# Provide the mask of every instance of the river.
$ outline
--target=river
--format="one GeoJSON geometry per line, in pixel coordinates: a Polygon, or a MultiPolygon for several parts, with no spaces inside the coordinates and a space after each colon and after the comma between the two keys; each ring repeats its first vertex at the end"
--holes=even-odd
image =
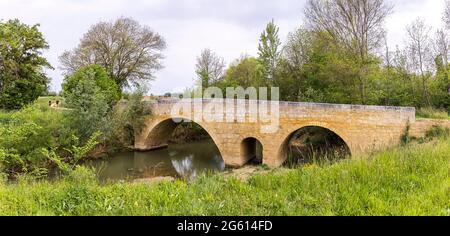
{"type": "Polygon", "coordinates": [[[162,149],[145,152],[123,152],[115,154],[104,160],[97,160],[89,162],[88,165],[92,166],[96,169],[101,181],[109,181],[126,180],[141,179],[157,177],[167,177],[167,176],[179,178],[192,179],[201,174],[207,172],[220,172],[225,170],[225,164],[218,149],[212,140],[207,140],[198,142],[186,144],[175,144],[171,145],[166,149],[162,149]]]}

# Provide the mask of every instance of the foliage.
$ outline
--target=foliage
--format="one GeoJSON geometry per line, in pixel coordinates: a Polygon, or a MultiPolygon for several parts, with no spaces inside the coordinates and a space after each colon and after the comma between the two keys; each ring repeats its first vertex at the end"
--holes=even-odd
{"type": "Polygon", "coordinates": [[[378,153],[368,158],[363,157],[348,161],[343,161],[333,165],[311,165],[292,170],[274,170],[264,174],[258,174],[245,181],[220,175],[203,177],[191,183],[180,181],[155,184],[117,183],[102,185],[97,183],[91,171],[85,168],[78,168],[68,176],[58,181],[44,181],[11,185],[3,185],[0,189],[0,215],[203,215],[259,215],[264,216],[283,215],[360,216],[399,215],[424,216],[435,215],[450,216],[448,197],[449,182],[450,140],[446,137],[438,141],[427,144],[415,144],[378,153]]]}
{"type": "MultiPolygon", "coordinates": [[[[90,81],[94,82],[96,87],[99,89],[99,93],[101,93],[111,109],[115,105],[120,98],[120,94],[118,85],[109,77],[105,69],[98,65],[90,65],[81,68],[72,74],[65,77],[62,87],[63,87],[62,95],[65,97],[69,97],[69,107],[74,105],[74,100],[78,99],[80,95],[75,94],[76,92],[81,86],[85,81],[90,81]]],[[[88,87],[89,83],[83,85],[88,87]]]]}
{"type": "MultiPolygon", "coordinates": [[[[378,26],[373,29],[372,42],[358,42],[358,46],[368,43],[373,50],[367,50],[366,46],[359,48],[349,48],[350,42],[345,43],[327,30],[311,26],[301,27],[290,33],[286,42],[280,51],[276,33],[278,29],[272,21],[264,31],[260,40],[260,49],[267,53],[259,52],[259,58],[243,57],[230,64],[225,73],[224,77],[214,84],[224,90],[228,87],[255,87],[276,86],[280,88],[280,99],[286,101],[314,102],[348,104],[357,104],[399,106],[413,106],[419,109],[431,104],[435,108],[448,111],[450,106],[450,93],[449,70],[447,55],[449,48],[445,40],[447,36],[441,31],[436,43],[439,50],[439,55],[432,50],[421,50],[421,54],[427,53],[426,58],[435,58],[435,60],[427,60],[426,65],[417,65],[417,54],[412,55],[410,51],[413,45],[404,49],[397,48],[393,51],[386,45],[384,56],[373,51],[380,48],[381,41],[375,37],[378,26]],[[272,60],[274,67],[273,81],[267,80],[267,58],[263,60],[263,55],[276,60],[272,60]],[[367,52],[362,55],[356,55],[356,51],[361,52],[367,52]]],[[[384,14],[389,12],[390,7],[381,1],[375,2],[382,20],[384,14]]],[[[410,29],[412,35],[423,35],[416,30],[410,29]]],[[[359,39],[360,35],[353,35],[359,39]]]]}
{"type": "Polygon", "coordinates": [[[46,158],[54,163],[64,174],[68,174],[75,170],[79,165],[83,158],[85,158],[88,154],[91,151],[100,143],[97,141],[101,134],[100,132],[96,132],[83,146],[79,146],[79,139],[75,136],[72,137],[73,143],[74,143],[71,148],[65,150],[71,155],[68,157],[60,157],[54,150],[50,151],[46,149],[42,149],[42,153],[46,158]]]}
{"type": "Polygon", "coordinates": [[[35,104],[27,107],[19,111],[7,114],[3,113],[0,123],[0,162],[3,169],[8,175],[13,176],[22,173],[36,173],[48,168],[48,161],[42,154],[41,150],[43,149],[63,151],[64,148],[69,146],[72,133],[68,127],[63,113],[59,111],[35,104]]]}
{"type": "Polygon", "coordinates": [[[404,131],[400,138],[401,143],[403,146],[408,144],[410,143],[412,138],[410,134],[411,125],[409,121],[408,121],[404,131]]]}
{"type": "Polygon", "coordinates": [[[181,144],[186,143],[193,142],[205,139],[210,138],[210,136],[201,126],[194,122],[184,122],[180,124],[179,124],[175,130],[173,132],[171,137],[169,141],[172,143],[181,144]]]}
{"type": "Polygon", "coordinates": [[[421,108],[416,111],[416,115],[419,117],[423,118],[440,119],[450,119],[450,116],[448,112],[446,111],[439,110],[431,107],[426,107],[428,108],[421,108]]]}
{"type": "Polygon", "coordinates": [[[66,107],[70,109],[67,113],[67,117],[69,121],[70,128],[75,132],[77,137],[78,137],[84,142],[96,132],[105,130],[108,125],[107,121],[108,119],[108,113],[111,109],[105,94],[101,88],[96,84],[95,80],[84,78],[77,81],[70,90],[65,90],[65,97],[66,107]]]}
{"type": "Polygon", "coordinates": [[[272,84],[275,77],[276,70],[281,54],[280,45],[281,47],[281,41],[278,36],[279,28],[275,24],[273,20],[267,24],[266,28],[261,35],[258,48],[258,53],[259,59],[265,70],[264,70],[267,81],[268,84],[272,84]]]}
{"type": "Polygon", "coordinates": [[[128,100],[120,102],[114,109],[110,118],[108,122],[110,123],[109,128],[105,134],[106,140],[104,141],[109,142],[109,146],[119,148],[123,147],[127,147],[134,144],[135,134],[145,127],[145,117],[151,115],[151,110],[150,106],[143,101],[143,97],[145,92],[145,88],[138,87],[136,91],[128,95],[128,100]]]}
{"type": "Polygon", "coordinates": [[[433,126],[431,129],[426,132],[425,138],[429,140],[436,139],[436,138],[445,137],[450,135],[450,130],[449,128],[445,128],[440,126],[433,126]]]}
{"type": "Polygon", "coordinates": [[[41,56],[43,50],[50,48],[39,30],[39,25],[29,26],[20,22],[19,20],[10,20],[6,22],[0,21],[0,109],[19,109],[31,103],[35,100],[43,93],[47,91],[47,87],[49,80],[43,71],[44,68],[52,68],[47,60],[41,56]]]}
{"type": "Polygon", "coordinates": [[[250,57],[242,57],[242,58],[233,62],[230,66],[226,71],[223,80],[217,83],[220,88],[224,89],[228,87],[236,87],[241,86],[245,88],[251,87],[255,87],[257,88],[265,85],[264,76],[264,68],[258,59],[250,57]]]}

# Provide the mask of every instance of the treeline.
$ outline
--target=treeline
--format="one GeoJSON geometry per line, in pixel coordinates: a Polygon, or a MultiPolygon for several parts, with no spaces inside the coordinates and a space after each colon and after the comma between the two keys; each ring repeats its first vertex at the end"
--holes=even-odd
{"type": "Polygon", "coordinates": [[[449,50],[450,6],[448,2],[443,19],[446,23],[446,29],[434,29],[426,25],[423,19],[416,19],[406,28],[405,45],[392,48],[387,44],[385,24],[385,20],[393,11],[393,6],[382,0],[330,0],[309,0],[305,7],[305,23],[289,34],[286,41],[282,44],[279,34],[279,30],[274,21],[270,22],[260,36],[257,57],[243,56],[226,67],[224,59],[209,49],[205,49],[197,59],[196,71],[199,83],[204,87],[217,86],[223,89],[236,86],[251,87],[269,87],[276,86],[280,88],[282,100],[291,101],[402,106],[429,107],[450,110],[450,89],[448,60],[449,50]]]}
{"type": "Polygon", "coordinates": [[[63,53],[60,58],[61,66],[65,73],[61,94],[65,106],[52,108],[48,107],[48,101],[35,100],[47,91],[49,80],[43,70],[51,67],[41,53],[49,47],[39,29],[39,25],[28,26],[15,19],[0,23],[0,106],[0,121],[0,173],[4,173],[11,178],[26,174],[38,177],[47,176],[53,168],[59,169],[65,174],[76,168],[85,158],[130,147],[134,145],[134,135],[142,128],[144,116],[152,112],[141,102],[146,91],[145,86],[140,86],[142,81],[153,79],[153,72],[161,68],[162,51],[166,45],[162,37],[147,27],[130,18],[120,18],[112,22],[100,22],[92,26],[82,39],[79,45],[72,50],[63,53]],[[131,86],[135,92],[130,94],[126,92],[131,86]],[[124,103],[119,103],[120,99],[128,100],[124,103]]]}

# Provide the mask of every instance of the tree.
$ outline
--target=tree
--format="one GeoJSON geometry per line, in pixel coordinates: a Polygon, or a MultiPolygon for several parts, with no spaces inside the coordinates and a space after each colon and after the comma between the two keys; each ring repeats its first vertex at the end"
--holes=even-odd
{"type": "Polygon", "coordinates": [[[208,87],[222,79],[224,74],[225,64],[224,59],[220,57],[215,53],[209,49],[204,49],[199,57],[197,57],[196,71],[199,81],[204,88],[208,87]]]}
{"type": "Polygon", "coordinates": [[[444,23],[445,23],[447,28],[450,28],[450,1],[448,0],[446,0],[445,4],[445,8],[443,17],[444,23]]]}
{"type": "Polygon", "coordinates": [[[265,30],[261,34],[258,49],[258,53],[259,59],[262,63],[265,69],[266,74],[269,85],[274,82],[276,69],[281,55],[280,48],[281,42],[278,35],[279,29],[275,24],[273,20],[268,23],[265,30]]]}
{"type": "Polygon", "coordinates": [[[430,95],[428,89],[428,79],[431,75],[431,70],[434,65],[434,57],[432,53],[432,45],[430,35],[431,31],[431,27],[427,26],[422,19],[418,18],[414,22],[407,26],[408,44],[407,46],[412,66],[413,72],[419,75],[422,81],[422,97],[424,102],[427,106],[431,105],[430,95]]]}
{"type": "Polygon", "coordinates": [[[292,67],[298,68],[306,64],[309,60],[311,53],[315,36],[311,31],[303,27],[300,27],[294,31],[288,34],[287,41],[283,48],[283,52],[282,56],[292,67]]]}
{"type": "Polygon", "coordinates": [[[120,18],[114,22],[101,22],[91,27],[81,40],[80,44],[74,50],[65,52],[59,57],[64,71],[69,74],[84,66],[91,64],[97,64],[103,66],[107,71],[110,77],[114,79],[121,89],[129,86],[131,82],[136,83],[140,80],[149,80],[153,79],[155,71],[162,68],[161,60],[163,59],[162,51],[166,48],[166,41],[159,35],[146,26],[142,26],[136,21],[130,18],[120,18]]]}
{"type": "Polygon", "coordinates": [[[225,75],[223,80],[220,84],[223,89],[227,87],[236,87],[240,86],[244,88],[254,87],[258,87],[262,86],[263,82],[264,68],[260,61],[258,59],[250,57],[243,57],[231,64],[229,68],[226,70],[225,75]]]}
{"type": "MultiPolygon", "coordinates": [[[[303,67],[302,71],[305,81],[301,89],[300,101],[354,104],[361,102],[358,92],[359,88],[359,68],[357,59],[342,44],[338,43],[326,32],[315,32],[307,63],[303,67]]],[[[368,67],[368,75],[370,74],[372,67],[368,67]]]]}
{"type": "Polygon", "coordinates": [[[336,41],[344,45],[346,49],[354,55],[358,60],[360,71],[359,73],[361,101],[364,105],[367,101],[367,90],[368,78],[367,71],[373,61],[369,54],[380,47],[385,34],[384,25],[385,18],[392,12],[392,6],[384,2],[384,0],[309,0],[305,11],[305,15],[310,27],[317,32],[326,32],[336,41]]]}
{"type": "Polygon", "coordinates": [[[89,65],[91,66],[82,67],[71,76],[66,76],[63,88],[63,94],[65,98],[65,104],[68,109],[71,109],[66,114],[72,129],[76,131],[76,136],[80,138],[82,142],[86,141],[96,132],[100,131],[104,132],[108,127],[108,115],[114,103],[118,98],[117,85],[110,79],[108,77],[104,69],[96,65],[89,65]]]}
{"type": "Polygon", "coordinates": [[[0,22],[0,108],[7,109],[18,109],[36,100],[42,93],[46,91],[49,80],[44,72],[44,68],[51,68],[49,63],[42,55],[42,51],[49,48],[49,47],[42,34],[39,30],[39,25],[29,26],[20,22],[19,20],[10,20],[6,22],[0,22]]]}
{"type": "MultiPolygon", "coordinates": [[[[288,35],[286,43],[283,47],[281,58],[278,63],[275,81],[275,85],[281,88],[280,99],[288,101],[299,101],[300,95],[303,91],[300,91],[305,88],[306,78],[305,73],[305,66],[310,62],[313,49],[313,46],[315,39],[314,33],[304,27],[300,27],[288,35]]],[[[315,102],[319,102],[317,99],[315,102]]]]}
{"type": "Polygon", "coordinates": [[[105,133],[108,137],[107,139],[111,144],[109,145],[115,148],[120,147],[126,147],[133,146],[135,142],[135,134],[140,133],[145,126],[145,117],[152,114],[151,108],[143,102],[144,95],[147,91],[147,89],[143,87],[137,87],[135,91],[129,95],[129,97],[127,100],[126,106],[118,106],[114,109],[112,117],[109,122],[110,122],[109,131],[105,133]]]}
{"type": "Polygon", "coordinates": [[[87,80],[94,82],[96,86],[102,94],[106,101],[110,109],[113,107],[120,98],[120,95],[118,91],[118,87],[116,83],[109,77],[105,69],[98,65],[91,65],[82,67],[74,73],[65,77],[62,87],[63,87],[62,95],[65,97],[70,97],[76,90],[80,83],[87,80]]]}

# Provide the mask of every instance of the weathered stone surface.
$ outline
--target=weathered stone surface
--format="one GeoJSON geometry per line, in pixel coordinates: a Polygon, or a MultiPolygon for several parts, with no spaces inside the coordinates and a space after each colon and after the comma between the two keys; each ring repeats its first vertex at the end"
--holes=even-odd
{"type": "MultiPolygon", "coordinates": [[[[263,122],[226,122],[226,118],[220,122],[211,122],[203,121],[196,122],[208,132],[218,147],[226,164],[232,166],[241,166],[248,162],[247,151],[241,144],[246,138],[254,138],[261,142],[263,149],[263,162],[268,165],[276,167],[281,165],[285,160],[284,153],[289,137],[299,129],[309,126],[318,126],[328,129],[341,137],[346,143],[353,154],[371,151],[399,144],[401,136],[404,132],[409,121],[411,125],[411,131],[419,133],[424,132],[422,127],[429,126],[429,123],[416,122],[415,109],[406,107],[391,107],[321,104],[309,103],[295,103],[281,102],[279,109],[279,128],[277,132],[266,134],[261,132],[261,128],[268,124],[263,122]]],[[[202,113],[193,113],[195,107],[205,110],[212,106],[226,104],[228,100],[193,100],[185,103],[192,109],[183,110],[175,118],[171,114],[171,109],[177,104],[173,101],[169,102],[147,102],[153,109],[153,116],[148,117],[146,122],[147,126],[141,133],[137,135],[135,148],[141,150],[148,150],[166,145],[172,132],[178,125],[171,119],[176,118],[185,118],[191,120],[195,117],[201,117],[202,113]]],[[[239,111],[238,114],[248,118],[252,114],[256,113],[249,108],[249,101],[246,102],[246,109],[241,109],[236,101],[229,103],[232,111],[239,111]]],[[[227,109],[222,109],[223,117],[227,116],[227,109]]]]}
{"type": "Polygon", "coordinates": [[[433,126],[437,126],[450,129],[450,120],[445,120],[425,119],[418,119],[415,123],[411,124],[410,128],[409,135],[413,137],[421,137],[425,136],[426,132],[430,130],[433,126]]]}

